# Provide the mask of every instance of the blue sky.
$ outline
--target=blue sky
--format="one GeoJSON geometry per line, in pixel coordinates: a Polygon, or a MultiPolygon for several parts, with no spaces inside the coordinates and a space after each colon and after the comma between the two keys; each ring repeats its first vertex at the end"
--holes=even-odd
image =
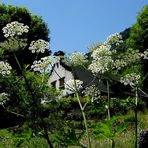
{"type": "Polygon", "coordinates": [[[70,53],[74,51],[86,52],[88,51],[88,47],[94,43],[100,42],[105,40],[109,35],[115,33],[120,32],[129,27],[136,22],[136,17],[138,13],[144,5],[148,4],[148,0],[0,0],[1,3],[9,4],[17,6],[24,6],[28,8],[31,13],[42,16],[44,21],[47,23],[50,30],[50,34],[49,35],[51,39],[50,47],[53,52],[60,50],[67,52],[65,53],[70,53]]]}

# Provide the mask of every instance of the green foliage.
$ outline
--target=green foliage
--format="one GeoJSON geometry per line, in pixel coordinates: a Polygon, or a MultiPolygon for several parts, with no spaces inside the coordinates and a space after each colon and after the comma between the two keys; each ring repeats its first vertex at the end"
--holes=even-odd
{"type": "Polygon", "coordinates": [[[0,133],[0,147],[4,148],[8,148],[17,147],[26,148],[26,146],[31,147],[29,148],[37,147],[44,148],[48,148],[46,141],[42,138],[38,137],[32,137],[32,133],[30,129],[25,131],[24,133],[16,134],[14,134],[7,129],[3,129],[3,131],[1,128],[0,133]]]}
{"type": "Polygon", "coordinates": [[[7,148],[5,147],[10,148],[12,148],[13,144],[14,146],[13,135],[10,133],[9,132],[7,129],[2,129],[4,130],[0,130],[0,147],[7,148]]]}
{"type": "Polygon", "coordinates": [[[132,26],[130,36],[127,43],[129,46],[130,47],[134,48],[135,49],[140,49],[138,50],[143,51],[147,49],[148,47],[148,43],[147,45],[148,41],[148,5],[145,5],[142,10],[141,10],[137,16],[137,23],[132,26]]]}
{"type": "Polygon", "coordinates": [[[115,140],[115,138],[121,134],[121,133],[127,129],[127,124],[123,122],[120,118],[116,117],[112,117],[111,120],[108,120],[100,123],[96,125],[94,129],[93,130],[94,134],[99,138],[101,138],[105,137],[111,140],[115,140]]]}
{"type": "MultiPolygon", "coordinates": [[[[148,49],[148,5],[145,5],[142,10],[138,13],[137,17],[137,21],[136,24],[135,24],[131,27],[130,36],[128,40],[127,41],[127,46],[134,49],[134,50],[137,49],[141,52],[146,51],[144,50],[148,49]]],[[[147,68],[148,64],[147,60],[142,60],[142,70],[144,73],[145,76],[148,72],[147,68]]],[[[145,79],[143,84],[144,84],[143,88],[146,92],[148,90],[147,86],[148,80],[147,82],[147,78],[145,79]]]]}
{"type": "Polygon", "coordinates": [[[68,122],[67,123],[63,128],[62,128],[58,131],[57,132],[54,136],[54,139],[55,143],[59,145],[60,144],[62,146],[67,146],[71,145],[80,146],[80,141],[84,133],[84,130],[82,129],[80,130],[76,129],[75,124],[68,122]]]}
{"type": "Polygon", "coordinates": [[[0,47],[5,50],[8,50],[10,52],[15,52],[19,50],[19,49],[23,49],[27,46],[26,39],[20,39],[12,37],[10,38],[9,39],[4,41],[5,42],[0,42],[0,47]]]}
{"type": "Polygon", "coordinates": [[[32,131],[33,130],[29,129],[25,131],[24,130],[21,134],[20,132],[18,133],[14,133],[13,136],[14,134],[15,147],[18,147],[22,145],[22,143],[30,141],[30,140],[32,137],[32,131]]]}

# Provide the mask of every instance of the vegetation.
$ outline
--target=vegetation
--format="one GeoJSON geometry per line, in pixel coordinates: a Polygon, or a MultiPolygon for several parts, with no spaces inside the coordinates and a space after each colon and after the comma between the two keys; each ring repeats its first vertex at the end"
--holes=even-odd
{"type": "MultiPolygon", "coordinates": [[[[17,50],[16,53],[21,65],[28,64],[32,63],[37,55],[36,54],[32,54],[28,49],[30,43],[34,40],[42,39],[46,41],[48,41],[50,40],[48,36],[49,35],[49,31],[47,27],[47,25],[40,16],[32,15],[31,14],[25,7],[16,7],[11,5],[5,6],[4,4],[0,4],[0,42],[6,41],[5,40],[5,39],[2,29],[5,26],[9,23],[16,21],[17,21],[26,25],[29,27],[29,33],[23,36],[26,40],[26,46],[24,46],[23,50],[17,50]]],[[[17,65],[15,60],[14,59],[11,51],[7,49],[7,50],[4,51],[4,56],[3,58],[7,59],[13,68],[13,69],[17,69],[19,71],[18,65],[17,65]]],[[[47,48],[46,51],[44,53],[40,53],[38,54],[38,58],[39,58],[50,55],[49,54],[49,50],[47,48]]],[[[3,48],[1,48],[0,50],[0,54],[2,52],[3,48]]]]}
{"type": "MultiPolygon", "coordinates": [[[[37,17],[32,17],[26,9],[10,6],[0,5],[1,8],[0,13],[6,14],[1,17],[3,23],[2,27],[0,49],[0,110],[2,113],[0,127],[1,125],[0,136],[0,147],[51,147],[84,147],[93,148],[98,147],[102,148],[107,147],[125,147],[125,142],[127,148],[138,147],[139,135],[141,131],[148,129],[148,119],[147,102],[143,100],[148,97],[147,92],[143,91],[144,85],[147,75],[143,69],[143,61],[147,62],[148,56],[148,51],[144,43],[139,45],[133,38],[135,35],[133,26],[129,35],[125,32],[114,34],[108,37],[104,43],[93,45],[90,49],[90,53],[86,55],[79,52],[76,52],[66,57],[60,58],[57,55],[41,57],[47,55],[48,45],[46,33],[47,29],[41,19],[37,17]],[[55,63],[60,61],[70,66],[72,70],[73,78],[65,83],[65,90],[70,91],[72,95],[66,97],[62,95],[62,91],[54,89],[51,85],[47,83],[49,78],[49,72],[55,63]],[[82,69],[90,74],[92,79],[91,83],[87,84],[81,80],[75,78],[75,68],[82,69]],[[32,61],[22,62],[21,55],[26,50],[33,56],[32,61]],[[30,29],[32,22],[37,21],[37,30],[30,29]],[[16,62],[17,70],[14,66],[6,55],[10,56],[16,62]],[[25,13],[29,21],[24,22],[20,15],[25,13]],[[39,31],[38,27],[43,29],[43,36],[40,34],[35,35],[36,31],[39,31]],[[100,82],[105,87],[104,91],[99,89],[100,82]],[[8,22],[3,22],[7,18],[8,22]]],[[[137,17],[138,33],[145,35],[144,40],[147,41],[145,28],[141,32],[142,26],[146,27],[147,14],[148,10],[146,5],[137,17]]],[[[138,41],[142,38],[139,36],[138,41]]]]}

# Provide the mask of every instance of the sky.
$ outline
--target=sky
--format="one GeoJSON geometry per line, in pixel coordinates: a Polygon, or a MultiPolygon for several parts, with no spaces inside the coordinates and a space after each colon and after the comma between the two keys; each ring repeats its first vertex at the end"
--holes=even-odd
{"type": "Polygon", "coordinates": [[[43,19],[47,24],[50,31],[49,37],[51,38],[50,44],[50,48],[53,53],[59,50],[62,50],[67,53],[71,53],[75,51],[83,52],[84,53],[88,52],[88,49],[92,44],[105,41],[106,38],[111,34],[120,32],[133,25],[136,21],[136,17],[138,13],[143,7],[144,5],[148,4],[148,0],[0,0],[0,4],[1,3],[8,5],[10,4],[16,6],[25,6],[29,10],[31,14],[42,16],[43,19]]]}

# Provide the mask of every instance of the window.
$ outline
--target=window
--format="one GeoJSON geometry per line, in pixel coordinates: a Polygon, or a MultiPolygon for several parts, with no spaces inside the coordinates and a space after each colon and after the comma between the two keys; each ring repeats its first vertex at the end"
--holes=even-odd
{"type": "Polygon", "coordinates": [[[64,82],[65,78],[64,76],[63,78],[59,79],[59,89],[64,89],[65,88],[64,85],[65,80],[64,82]]]}
{"type": "Polygon", "coordinates": [[[55,88],[56,88],[56,81],[52,81],[54,82],[51,82],[52,87],[55,88]]]}
{"type": "Polygon", "coordinates": [[[59,63],[56,63],[57,68],[59,68],[59,63]]]}

